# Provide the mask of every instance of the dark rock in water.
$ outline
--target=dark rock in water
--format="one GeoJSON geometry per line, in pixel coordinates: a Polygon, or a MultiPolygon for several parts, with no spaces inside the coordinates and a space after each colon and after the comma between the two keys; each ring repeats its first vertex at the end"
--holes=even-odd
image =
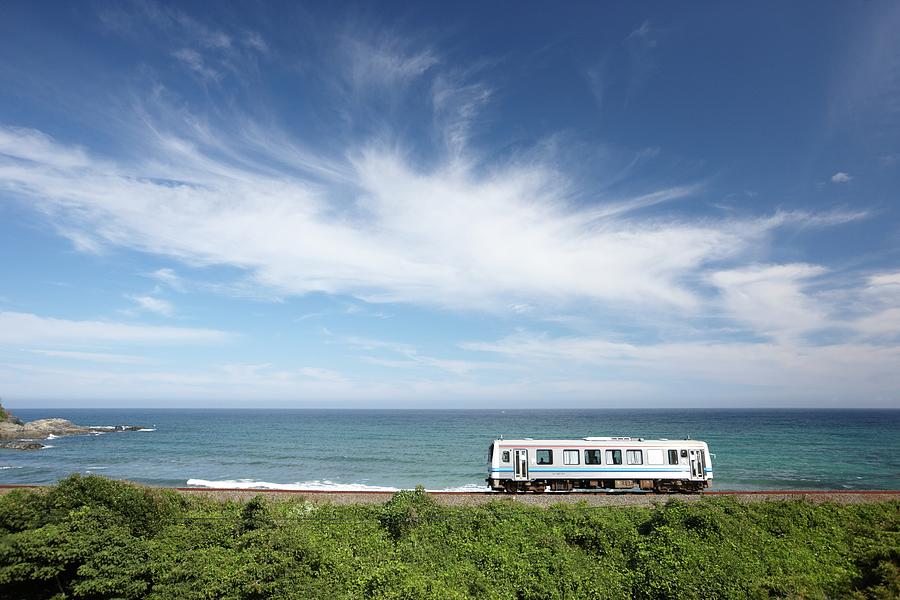
{"type": "Polygon", "coordinates": [[[17,441],[0,442],[0,449],[29,450],[38,450],[46,447],[42,444],[37,442],[21,440],[17,441]]]}
{"type": "Polygon", "coordinates": [[[56,437],[71,435],[111,432],[137,431],[143,428],[139,426],[121,425],[110,427],[95,427],[81,426],[64,419],[53,418],[37,420],[22,424],[18,424],[8,421],[0,422],[0,440],[45,439],[52,435],[56,437]]]}

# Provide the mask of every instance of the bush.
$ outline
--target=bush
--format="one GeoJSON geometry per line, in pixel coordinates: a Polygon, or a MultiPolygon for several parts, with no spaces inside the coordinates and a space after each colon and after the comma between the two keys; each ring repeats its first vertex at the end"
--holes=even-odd
{"type": "Polygon", "coordinates": [[[859,599],[900,598],[900,502],[841,506],[788,502],[740,503],[727,497],[690,503],[674,502],[655,508],[593,508],[583,504],[537,508],[500,500],[480,506],[443,507],[421,489],[397,493],[384,505],[317,506],[300,499],[268,502],[260,495],[245,503],[211,501],[94,477],[71,476],[46,492],[16,491],[0,497],[0,598],[141,598],[344,599],[367,598],[514,599],[848,597],[859,599]]]}

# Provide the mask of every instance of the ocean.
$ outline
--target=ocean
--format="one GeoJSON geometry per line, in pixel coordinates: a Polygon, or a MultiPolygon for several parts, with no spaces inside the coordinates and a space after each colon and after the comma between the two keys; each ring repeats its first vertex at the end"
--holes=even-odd
{"type": "Polygon", "coordinates": [[[430,490],[485,490],[487,446],[496,438],[579,438],[587,436],[615,436],[689,438],[708,441],[716,476],[713,489],[730,490],[781,489],[900,489],[900,410],[357,410],[267,410],[21,409],[13,412],[25,421],[58,416],[85,425],[141,425],[146,431],[63,437],[45,441],[50,447],[37,451],[0,450],[0,484],[50,484],[72,473],[91,473],[158,486],[233,487],[280,489],[395,490],[423,485],[430,490]]]}

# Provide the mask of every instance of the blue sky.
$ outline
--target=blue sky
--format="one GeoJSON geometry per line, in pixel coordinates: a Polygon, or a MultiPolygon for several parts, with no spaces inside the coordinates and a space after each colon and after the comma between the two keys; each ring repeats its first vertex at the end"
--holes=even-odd
{"type": "Polygon", "coordinates": [[[884,2],[784,3],[567,3],[563,5],[485,3],[282,3],[161,3],[149,2],[6,3],[0,28],[0,395],[11,406],[530,407],[756,406],[894,407],[900,390],[900,40],[900,4],[884,2]]]}

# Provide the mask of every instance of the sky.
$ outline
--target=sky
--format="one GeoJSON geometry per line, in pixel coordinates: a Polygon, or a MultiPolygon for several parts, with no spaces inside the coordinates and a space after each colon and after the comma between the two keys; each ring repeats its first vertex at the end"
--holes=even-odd
{"type": "Polygon", "coordinates": [[[4,2],[0,39],[0,396],[9,407],[315,407],[334,408],[900,407],[900,89],[900,2],[638,3],[439,3],[145,2],[4,2]]]}

